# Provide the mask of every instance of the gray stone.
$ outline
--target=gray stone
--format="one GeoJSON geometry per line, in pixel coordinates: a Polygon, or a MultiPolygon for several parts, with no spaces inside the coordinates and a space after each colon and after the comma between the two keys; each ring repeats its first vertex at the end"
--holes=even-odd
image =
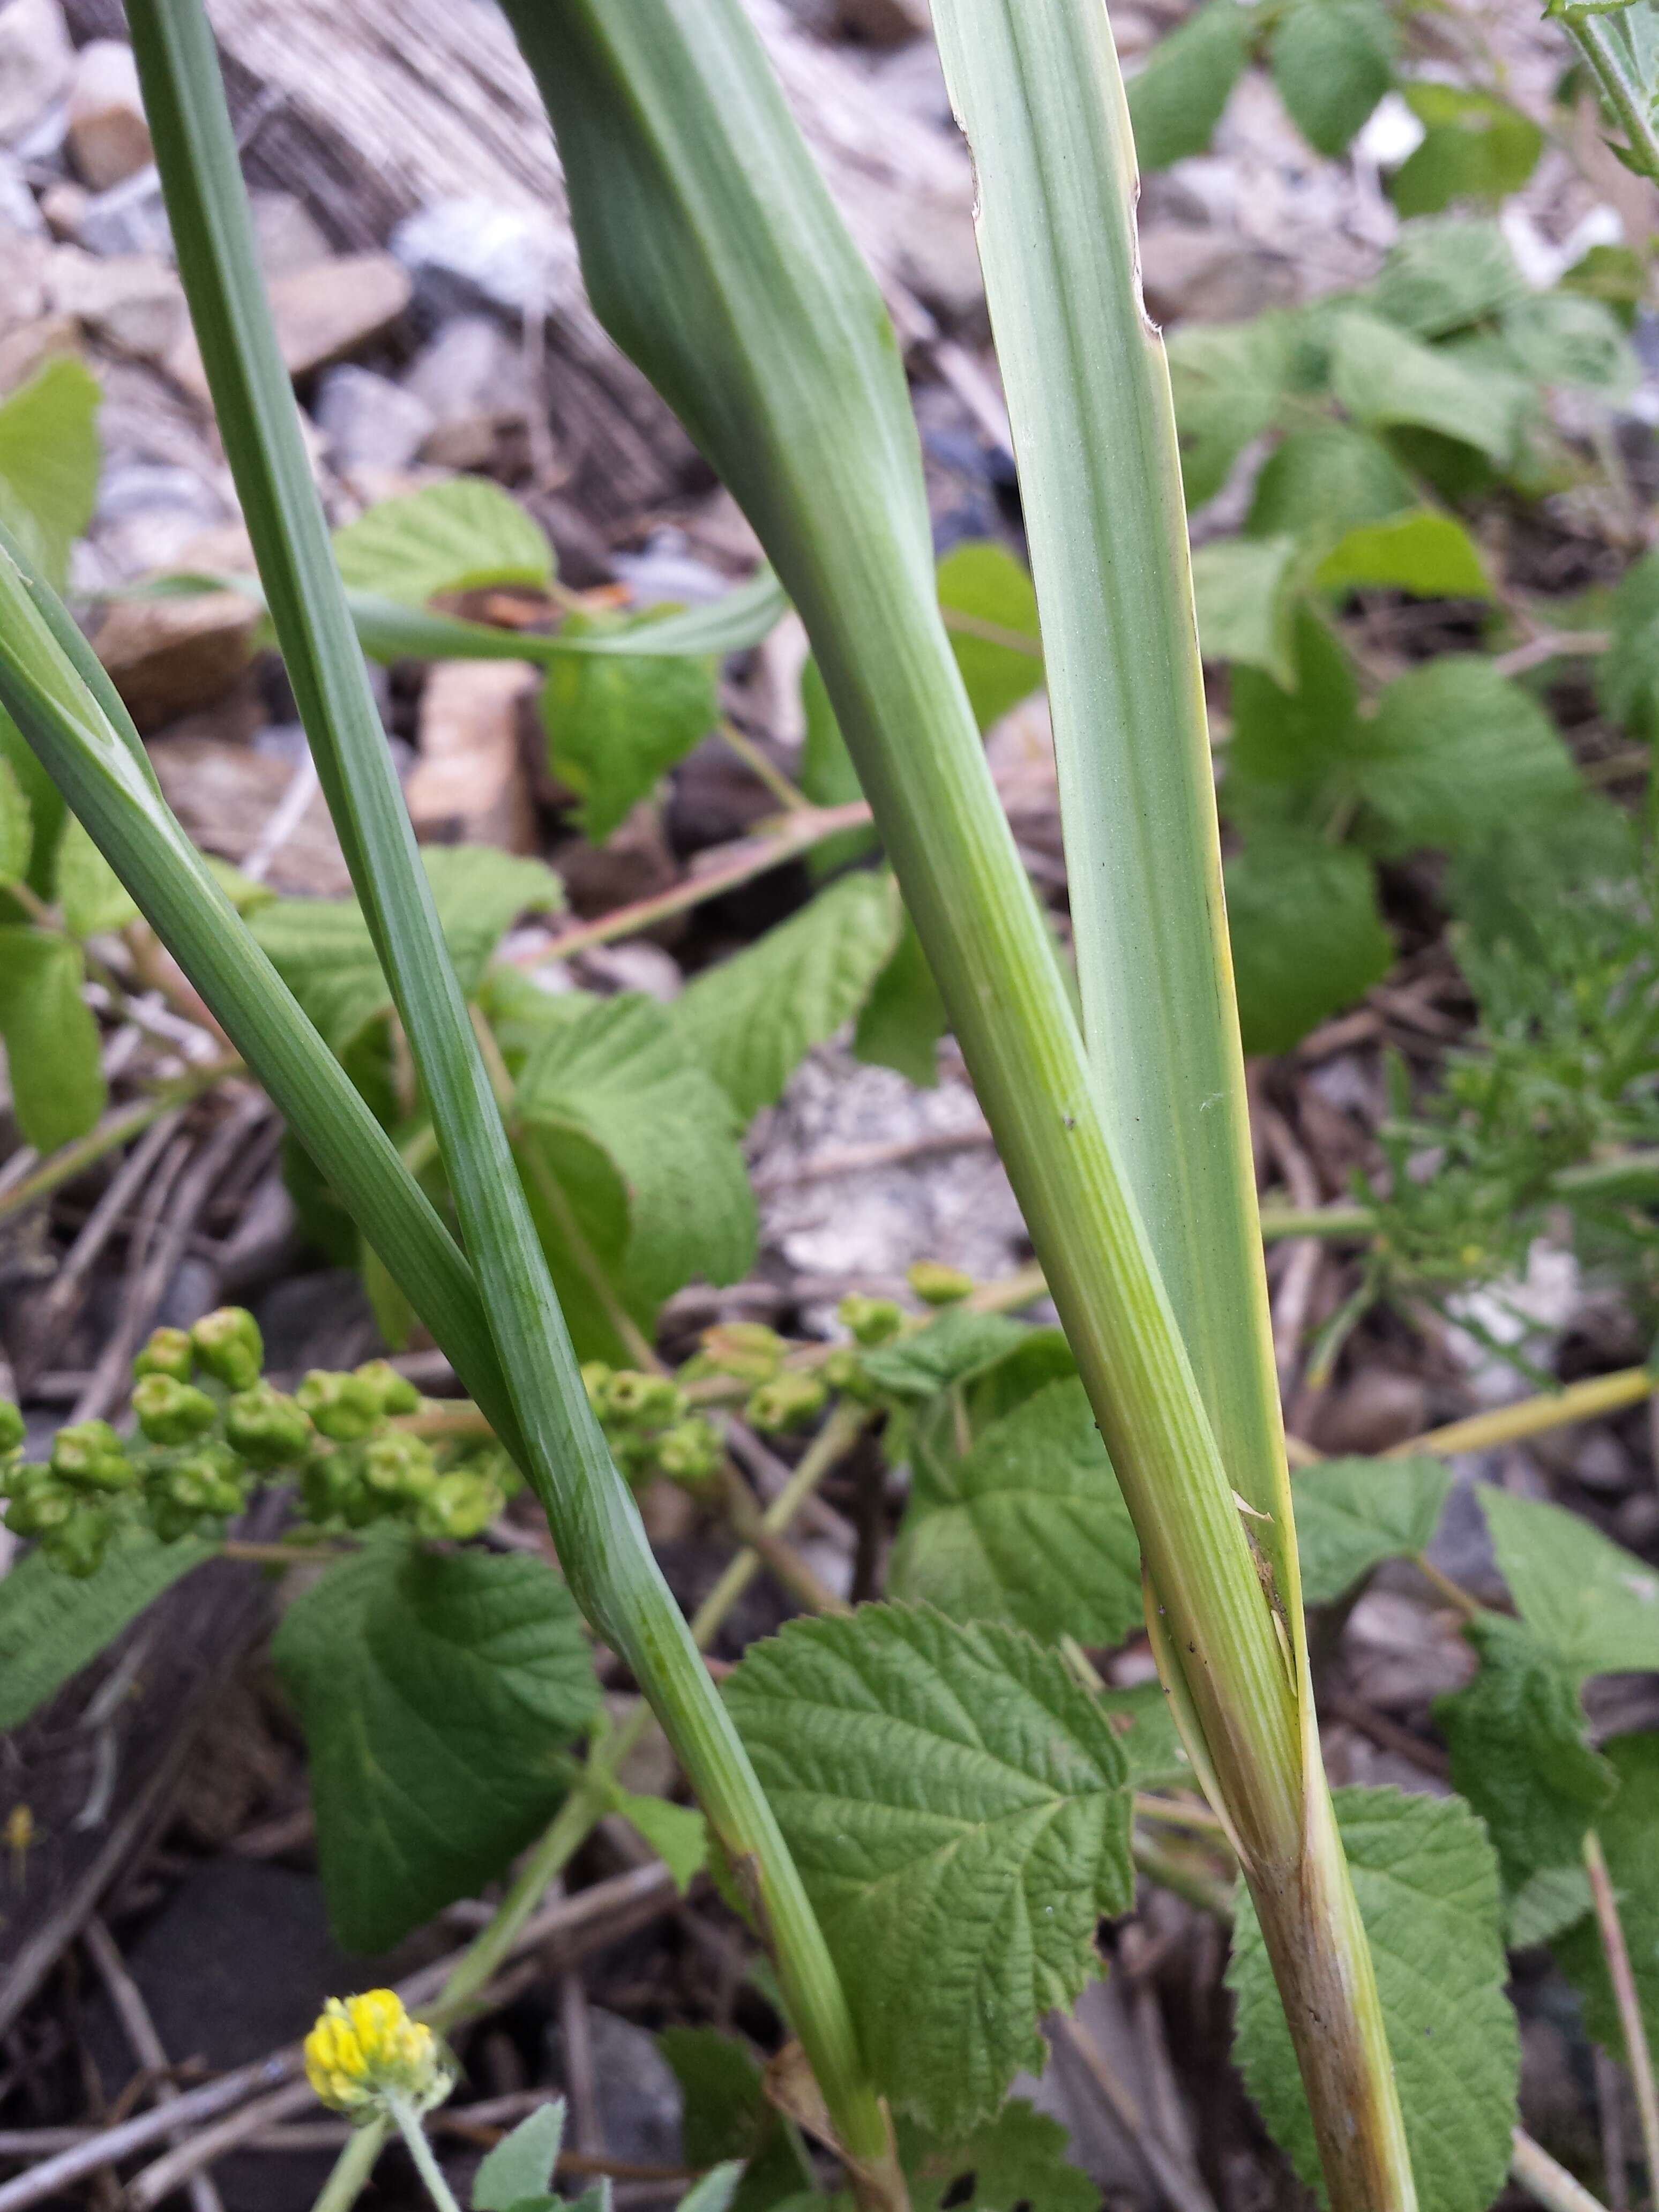
{"type": "Polygon", "coordinates": [[[325,262],[331,256],[331,246],[301,199],[292,194],[276,190],[252,192],[250,199],[258,251],[262,269],[268,278],[325,262]]]}
{"type": "MultiPolygon", "coordinates": [[[[394,323],[410,304],[410,283],[404,270],[390,254],[366,252],[295,270],[269,279],[267,292],[283,358],[290,375],[298,377],[356,350],[394,323]]],[[[183,389],[205,399],[206,381],[194,335],[186,329],[173,349],[167,366],[183,389]]]]}
{"type": "Polygon", "coordinates": [[[420,399],[438,423],[447,424],[481,416],[523,415],[530,399],[528,380],[520,349],[493,319],[470,313],[450,319],[417,355],[404,378],[404,388],[420,399]]]}
{"type": "Polygon", "coordinates": [[[346,363],[324,373],[312,411],[337,470],[348,471],[365,466],[396,470],[406,467],[415,458],[435,422],[432,413],[416,395],[380,374],[346,363]]]}
{"type": "Polygon", "coordinates": [[[107,191],[94,195],[81,210],[72,234],[85,249],[102,256],[142,253],[161,258],[173,258],[173,246],[157,172],[152,165],[137,172],[107,191]]]}
{"type": "Polygon", "coordinates": [[[70,245],[54,247],[46,276],[51,303],[58,313],[74,317],[91,336],[115,350],[152,361],[165,358],[186,325],[184,299],[177,275],[169,264],[154,255],[137,254],[100,258],[70,245]]]}
{"type": "Polygon", "coordinates": [[[33,322],[47,311],[46,280],[52,249],[42,239],[0,229],[0,336],[33,322]]]}
{"type": "Polygon", "coordinates": [[[59,0],[11,0],[0,9],[0,143],[16,146],[34,130],[68,89],[74,66],[74,54],[59,0]]]}
{"type": "Polygon", "coordinates": [[[94,191],[106,191],[148,167],[153,159],[150,136],[144,113],[133,51],[124,40],[94,39],[79,51],[70,94],[66,125],[69,150],[79,174],[94,191]]]}
{"type": "Polygon", "coordinates": [[[191,468],[158,461],[137,460],[118,463],[106,471],[100,482],[93,534],[112,582],[177,565],[182,552],[203,531],[225,523],[228,508],[210,483],[191,468]]]}
{"type": "Polygon", "coordinates": [[[11,154],[0,153],[0,230],[34,236],[46,235],[46,222],[28,185],[21,161],[11,154]]]}
{"type": "Polygon", "coordinates": [[[923,37],[931,31],[931,15],[928,0],[839,0],[837,13],[839,27],[878,46],[895,46],[923,37]]]}
{"type": "Polygon", "coordinates": [[[577,295],[577,269],[573,240],[538,212],[477,198],[442,200],[404,219],[392,232],[390,248],[414,278],[420,303],[428,313],[440,318],[484,306],[510,316],[546,315],[571,303],[577,295]]]}
{"type": "MultiPolygon", "coordinates": [[[[587,2018],[599,2124],[606,2153],[611,2157],[644,2164],[675,2164],[681,2156],[683,2096],[679,2084],[650,2033],[599,2006],[589,2006],[587,2018]]],[[[560,2087],[566,2085],[562,2047],[556,2037],[550,2034],[551,2063],[560,2087]]]]}

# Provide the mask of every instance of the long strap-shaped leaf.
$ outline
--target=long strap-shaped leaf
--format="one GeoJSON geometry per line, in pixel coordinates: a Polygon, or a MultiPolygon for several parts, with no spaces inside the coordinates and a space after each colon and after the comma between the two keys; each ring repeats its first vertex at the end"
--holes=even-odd
{"type": "Polygon", "coordinates": [[[348,1196],[354,1217],[516,1455],[516,1419],[471,1272],[448,1231],[349,1080],[233,909],[162,797],[136,729],[81,632],[15,541],[0,527],[0,698],[53,779],[332,1187],[348,1196]]]}
{"type": "Polygon", "coordinates": [[[871,2204],[902,2203],[886,2116],[863,2073],[847,2006],[817,1921],[767,1802],[650,1550],[631,1492],[613,1463],[592,1412],[415,844],[308,470],[294,402],[261,284],[250,216],[210,31],[199,0],[130,0],[129,18],[186,297],[273,621],[334,820],[425,1089],[465,1241],[518,1420],[524,1468],[546,1510],[566,1574],[586,1613],[634,1669],[773,1940],[786,2001],[857,2178],[871,2204]]]}
{"type": "MultiPolygon", "coordinates": [[[[1223,901],[1218,828],[1173,409],[1163,343],[1142,309],[1134,219],[1135,154],[1110,29],[1101,0],[935,0],[934,19],[951,96],[975,159],[979,244],[1020,474],[1022,503],[1040,603],[1085,1034],[1102,1111],[1133,1187],[1234,1486],[1256,1510],[1255,1539],[1270,1565],[1296,1657],[1307,1814],[1299,1881],[1284,1892],[1265,1884],[1261,1917],[1280,1978],[1337,2203],[1410,2205],[1413,2183],[1380,2005],[1329,1808],[1312,1694],[1249,1141],[1249,1116],[1223,901]],[[1308,2002],[1311,1962],[1341,2000],[1308,2002]]],[[[1209,1757],[1220,1790],[1231,1795],[1231,1767],[1224,1745],[1209,1757]]]]}
{"type": "Polygon", "coordinates": [[[1226,1807],[1254,1863],[1292,1880],[1303,1826],[1295,1681],[1252,1563],[1230,1482],[1122,1164],[1097,1113],[1090,1074],[1047,936],[1000,805],[936,605],[919,452],[897,348],[877,291],[829,199],[738,0],[505,0],[555,123],[590,295],[605,325],[658,385],[746,510],[807,631],[1055,1297],[1176,1639],[1201,1733],[1237,1771],[1226,1807]]]}

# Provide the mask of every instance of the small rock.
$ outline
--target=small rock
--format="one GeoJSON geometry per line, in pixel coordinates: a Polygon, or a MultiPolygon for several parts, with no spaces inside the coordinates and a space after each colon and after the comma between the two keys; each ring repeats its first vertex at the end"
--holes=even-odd
{"type": "MultiPolygon", "coordinates": [[[[244,746],[202,738],[168,737],[151,744],[149,755],[164,794],[191,839],[202,848],[239,865],[249,856],[291,784],[294,770],[289,761],[244,746]]],[[[350,891],[349,878],[319,791],[292,833],[274,854],[264,878],[274,890],[297,895],[340,897],[350,891]]]]}
{"type": "Polygon", "coordinates": [[[33,323],[45,313],[48,306],[47,274],[52,250],[44,240],[9,230],[0,230],[0,335],[33,323]]]}
{"type": "Polygon", "coordinates": [[[68,316],[49,314],[8,333],[0,342],[0,398],[5,396],[31,379],[47,360],[58,355],[76,350],[79,338],[79,326],[68,316]]]}
{"type": "Polygon", "coordinates": [[[526,663],[507,661],[438,662],[430,668],[421,701],[418,732],[419,757],[407,782],[404,793],[417,836],[434,842],[489,844],[522,854],[534,850],[533,811],[519,746],[518,709],[520,700],[536,681],[536,672],[526,663]]]}
{"type": "Polygon", "coordinates": [[[14,146],[38,125],[49,107],[66,93],[76,61],[59,0],[11,0],[0,11],[0,143],[14,146]]]}
{"type": "Polygon", "coordinates": [[[101,191],[125,180],[150,164],[153,152],[132,48],[122,40],[100,39],[90,41],[78,53],[69,98],[67,131],[70,151],[80,175],[93,190],[101,191]]]}
{"type": "Polygon", "coordinates": [[[1143,292],[1148,313],[1158,321],[1223,322],[1251,318],[1268,307],[1290,304],[1297,295],[1297,275],[1292,263],[1220,229],[1158,225],[1143,228],[1140,237],[1143,292]]]}
{"type": "Polygon", "coordinates": [[[477,465],[489,458],[501,429],[522,423],[531,404],[530,386],[520,349],[494,319],[471,313],[449,320],[419,353],[404,379],[404,389],[427,408],[436,427],[422,457],[453,467],[477,465]]]}
{"type": "Polygon", "coordinates": [[[260,617],[257,605],[240,593],[222,591],[190,599],[116,600],[111,603],[94,638],[94,648],[141,732],[153,731],[179,716],[213,703],[229,690],[249,662],[260,617]]]}
{"type": "MultiPolygon", "coordinates": [[[[404,269],[389,253],[365,252],[290,271],[270,281],[268,293],[283,361],[291,376],[299,377],[362,346],[397,319],[409,305],[412,287],[404,269]]],[[[185,389],[205,399],[207,386],[193,333],[185,332],[167,363],[170,373],[185,389]]]]}
{"type": "Polygon", "coordinates": [[[14,155],[0,152],[0,227],[28,235],[45,236],[47,226],[41,210],[31,191],[22,162],[14,155]]]}
{"type": "Polygon", "coordinates": [[[1619,1541],[1632,1550],[1645,1553],[1659,1534],[1659,1498],[1644,1492],[1638,1492],[1623,1502],[1613,1516],[1613,1531],[1619,1541]]]}
{"type": "Polygon", "coordinates": [[[1607,1426],[1595,1426],[1584,1431],[1568,1463],[1570,1472],[1585,1487],[1600,1492],[1621,1492],[1632,1487],[1637,1472],[1633,1458],[1616,1435],[1607,1426]]]}
{"type": "MultiPolygon", "coordinates": [[[[587,2008],[587,2023],[600,2130],[606,2151],[612,2157],[647,2165],[677,2163],[680,2157],[683,2096],[679,2084],[651,2034],[608,2010],[591,2004],[587,2008]]],[[[556,2039],[550,2036],[552,2063],[561,2087],[567,2086],[562,2051],[556,2039]]]]}
{"type": "Polygon", "coordinates": [[[82,210],[75,236],[88,250],[103,256],[143,253],[172,261],[173,245],[157,172],[149,166],[88,200],[82,210]]]}
{"type": "Polygon", "coordinates": [[[1376,1367],[1362,1368],[1350,1384],[1320,1404],[1314,1436],[1320,1449],[1330,1455],[1373,1455],[1422,1432],[1428,1424],[1427,1391],[1419,1378],[1376,1367]]]}
{"type": "Polygon", "coordinates": [[[200,472],[183,465],[145,459],[118,463],[106,469],[100,481],[93,531],[98,550],[115,581],[179,566],[183,551],[206,531],[226,525],[227,504],[200,472]]]}
{"type": "Polygon", "coordinates": [[[895,46],[928,35],[932,27],[928,0],[839,0],[837,13],[841,30],[878,46],[895,46]]]}
{"type": "Polygon", "coordinates": [[[51,236],[65,242],[82,242],[82,225],[93,198],[83,186],[67,179],[58,179],[47,187],[38,204],[37,211],[51,236]]]}
{"type": "Polygon", "coordinates": [[[100,258],[70,245],[53,248],[47,279],[52,305],[58,313],[73,317],[90,335],[114,350],[151,360],[161,360],[172,350],[187,323],[183,295],[176,273],[165,261],[144,253],[100,258]]]}
{"type": "Polygon", "coordinates": [[[544,216],[530,210],[509,207],[483,198],[455,198],[439,202],[404,219],[392,233],[391,250],[414,279],[423,309],[438,318],[487,307],[510,316],[546,315],[568,304],[575,295],[578,281],[574,243],[544,216]]]}
{"type": "Polygon", "coordinates": [[[639,803],[605,843],[597,847],[578,838],[559,846],[554,863],[564,882],[573,912],[589,918],[666,890],[678,879],[678,870],[669,849],[658,807],[649,799],[639,803]]]}
{"type": "Polygon", "coordinates": [[[267,279],[325,264],[331,258],[331,246],[301,199],[289,192],[264,190],[249,195],[259,264],[267,279]]]}
{"type": "Polygon", "coordinates": [[[383,375],[352,364],[341,364],[324,373],[312,411],[337,471],[346,471],[364,466],[404,470],[414,460],[434,422],[430,411],[417,397],[383,375]]]}
{"type": "Polygon", "coordinates": [[[665,1004],[672,1003],[682,993],[684,980],[678,962],[660,946],[641,939],[624,944],[592,946],[577,957],[585,979],[595,981],[612,992],[639,992],[665,1004]]]}

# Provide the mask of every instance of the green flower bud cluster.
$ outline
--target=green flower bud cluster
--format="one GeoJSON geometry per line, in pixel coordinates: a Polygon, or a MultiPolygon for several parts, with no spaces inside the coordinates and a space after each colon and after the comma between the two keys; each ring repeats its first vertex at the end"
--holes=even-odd
{"type": "Polygon", "coordinates": [[[619,1468],[635,1482],[659,1474],[694,1490],[713,1480],[722,1462],[723,1445],[718,1431],[707,1418],[691,1412],[684,1389],[674,1379],[630,1370],[614,1370],[603,1362],[589,1362],[582,1369],[585,1388],[619,1468]]]}

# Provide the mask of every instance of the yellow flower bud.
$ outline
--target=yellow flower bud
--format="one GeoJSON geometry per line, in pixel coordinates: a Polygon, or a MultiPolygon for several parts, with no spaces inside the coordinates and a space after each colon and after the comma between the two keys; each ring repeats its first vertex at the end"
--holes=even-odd
{"type": "Polygon", "coordinates": [[[444,2101],[454,2086],[454,2071],[446,2050],[430,2027],[410,2018],[397,1993],[382,1988],[341,2000],[331,1998],[303,2045],[307,2080],[319,2100],[331,2109],[360,2118],[392,2098],[422,2112],[444,2101]]]}

